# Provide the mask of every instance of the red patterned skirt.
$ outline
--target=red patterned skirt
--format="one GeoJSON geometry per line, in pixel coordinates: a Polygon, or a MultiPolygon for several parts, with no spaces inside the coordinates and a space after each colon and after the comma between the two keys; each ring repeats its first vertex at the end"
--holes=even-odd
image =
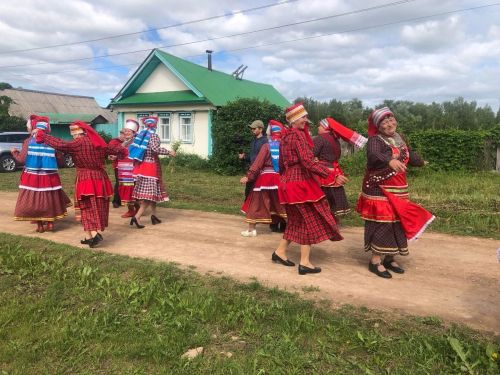
{"type": "Polygon", "coordinates": [[[146,200],[155,202],[170,201],[161,178],[162,176],[160,163],[142,162],[135,166],[134,170],[135,184],[132,196],[133,199],[142,200],[146,200]]]}
{"type": "Polygon", "coordinates": [[[70,200],[64,191],[62,190],[60,178],[57,172],[30,172],[25,169],[21,175],[19,186],[20,190],[16,204],[14,216],[14,220],[23,221],[54,221],[62,218],[67,215],[67,207],[72,205],[70,200]]]}
{"type": "Polygon", "coordinates": [[[108,226],[109,208],[109,201],[113,194],[113,189],[109,178],[104,170],[81,170],[77,169],[77,174],[75,192],[75,216],[76,220],[81,222],[85,231],[102,231],[108,226]]]}
{"type": "Polygon", "coordinates": [[[309,202],[297,204],[289,204],[285,205],[288,220],[286,229],[283,238],[287,240],[295,242],[302,245],[309,245],[318,243],[327,240],[338,241],[343,239],[338,230],[335,220],[330,211],[326,199],[321,199],[316,202],[309,202]]]}

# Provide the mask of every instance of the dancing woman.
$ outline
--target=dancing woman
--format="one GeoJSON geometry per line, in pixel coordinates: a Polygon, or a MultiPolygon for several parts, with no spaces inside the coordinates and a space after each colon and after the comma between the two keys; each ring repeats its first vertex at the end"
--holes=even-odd
{"type": "Polygon", "coordinates": [[[126,150],[120,146],[112,147],[107,145],[94,129],[85,122],[77,120],[69,126],[73,141],[66,141],[50,136],[44,130],[39,130],[36,135],[36,142],[44,143],[66,154],[71,155],[76,168],[75,195],[75,219],[80,221],[86,234],[85,239],[80,242],[92,248],[97,246],[103,239],[101,232],[108,226],[109,206],[110,198],[113,194],[113,188],[104,167],[105,159],[111,154],[121,157],[125,154],[126,150]]]}
{"type": "Polygon", "coordinates": [[[338,241],[343,239],[339,232],[334,218],[331,213],[325,196],[313,175],[328,177],[329,169],[315,161],[313,153],[313,143],[308,130],[308,114],[302,104],[298,103],[286,109],[286,120],[291,125],[282,138],[280,149],[280,168],[281,178],[279,190],[280,203],[285,206],[288,221],[284,235],[277,249],[272,256],[272,260],[287,266],[294,266],[294,263],[287,259],[286,254],[287,247],[292,241],[300,244],[301,256],[298,271],[300,275],[321,272],[321,268],[313,266],[310,260],[311,245],[327,240],[338,241]]]}
{"type": "Polygon", "coordinates": [[[240,233],[245,237],[254,237],[257,235],[256,224],[261,223],[272,224],[276,229],[281,222],[284,226],[286,215],[284,207],[279,203],[278,190],[280,181],[279,170],[279,149],[281,136],[284,126],[277,121],[271,120],[268,125],[268,131],[272,140],[262,145],[258,154],[245,176],[240,179],[240,183],[244,184],[251,183],[253,187],[244,204],[241,209],[246,215],[246,221],[248,224],[248,229],[240,233]]]}
{"type": "Polygon", "coordinates": [[[174,150],[171,151],[161,147],[160,138],[156,133],[158,118],[152,116],[141,119],[146,128],[136,135],[134,141],[129,147],[129,158],[135,160],[135,164],[133,173],[136,181],[132,195],[132,198],[140,201],[140,207],[132,218],[129,224],[141,229],[145,227],[140,220],[146,209],[150,208],[151,212],[151,222],[154,226],[162,221],[157,217],[156,208],[158,202],[168,201],[169,199],[162,180],[162,173],[159,155],[167,155],[173,157],[177,156],[174,150]]]}
{"type": "Polygon", "coordinates": [[[422,166],[426,164],[416,153],[409,149],[404,140],[396,131],[398,125],[393,113],[388,107],[383,107],[372,112],[368,119],[367,166],[362,188],[356,209],[365,221],[365,231],[364,235],[365,251],[371,251],[372,255],[368,270],[383,278],[392,278],[390,270],[401,275],[405,270],[393,259],[397,255],[408,255],[408,240],[416,239],[434,219],[433,215],[418,205],[409,201],[408,186],[406,176],[407,165],[422,166]],[[380,256],[385,256],[383,263],[380,256]]]}
{"type": "Polygon", "coordinates": [[[31,221],[37,225],[36,232],[54,231],[54,221],[67,216],[67,207],[72,205],[70,200],[62,188],[60,177],[58,171],[58,154],[51,146],[36,143],[35,136],[37,130],[42,130],[50,134],[50,125],[48,117],[31,115],[26,127],[31,136],[24,141],[20,151],[14,148],[10,151],[17,163],[24,164],[24,168],[20,178],[19,193],[15,209],[14,220],[23,221],[31,221]]]}

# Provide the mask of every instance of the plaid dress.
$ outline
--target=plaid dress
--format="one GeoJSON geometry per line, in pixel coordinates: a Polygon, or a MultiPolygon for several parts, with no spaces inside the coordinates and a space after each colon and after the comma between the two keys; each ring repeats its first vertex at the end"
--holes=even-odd
{"type": "Polygon", "coordinates": [[[104,163],[108,155],[112,154],[121,157],[125,154],[126,150],[120,146],[113,147],[108,145],[106,148],[96,148],[86,135],[70,141],[66,141],[44,134],[44,143],[64,153],[71,155],[76,168],[75,195],[75,216],[77,220],[81,222],[85,231],[101,231],[108,226],[109,204],[109,200],[113,193],[112,185],[104,168],[104,163]]]}
{"type": "Polygon", "coordinates": [[[314,155],[303,131],[296,129],[291,129],[284,134],[280,146],[280,168],[281,178],[279,192],[280,203],[285,206],[288,222],[283,238],[300,244],[307,245],[318,243],[328,239],[335,241],[343,239],[339,232],[334,218],[331,213],[326,199],[317,181],[313,176],[318,175],[326,178],[329,173],[328,168],[314,161],[314,155]]]}
{"type": "Polygon", "coordinates": [[[165,188],[162,178],[161,164],[158,155],[169,155],[170,151],[160,146],[161,144],[159,136],[156,134],[152,134],[146,150],[144,158],[142,162],[136,162],[136,165],[134,169],[135,183],[134,189],[132,195],[132,199],[145,200],[156,202],[169,201],[169,197],[165,188]]]}
{"type": "Polygon", "coordinates": [[[330,174],[327,178],[320,180],[321,187],[326,196],[332,213],[338,221],[338,216],[346,214],[350,212],[349,206],[344,187],[335,184],[335,178],[339,175],[345,175],[338,164],[341,154],[341,148],[339,139],[331,134],[323,134],[313,138],[314,144],[314,148],[313,152],[321,164],[329,168],[330,174]]]}
{"type": "Polygon", "coordinates": [[[414,166],[421,166],[425,164],[416,153],[410,150],[397,132],[394,137],[388,138],[377,135],[370,137],[367,144],[367,169],[363,183],[362,192],[358,201],[357,210],[365,221],[364,246],[366,251],[371,251],[376,254],[384,255],[408,255],[408,241],[398,218],[379,185],[396,185],[402,197],[408,199],[406,179],[406,173],[402,172],[396,174],[388,167],[388,163],[394,158],[414,166]],[[380,184],[370,184],[366,182],[374,177],[381,181],[380,184]]]}

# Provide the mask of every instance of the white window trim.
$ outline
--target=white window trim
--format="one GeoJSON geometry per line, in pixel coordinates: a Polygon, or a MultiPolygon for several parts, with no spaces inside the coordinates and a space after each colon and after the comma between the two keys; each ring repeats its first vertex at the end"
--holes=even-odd
{"type": "MultiPolygon", "coordinates": [[[[172,138],[172,121],[173,115],[172,117],[171,113],[165,114],[162,113],[162,115],[158,114],[159,120],[158,128],[162,127],[163,127],[163,125],[160,121],[164,118],[168,118],[169,119],[169,123],[168,130],[169,128],[168,135],[168,139],[162,138],[160,137],[161,142],[164,143],[170,143],[172,138]]],[[[158,132],[160,136],[162,133],[163,132],[159,129],[158,129],[159,131],[158,132]]]]}
{"type": "Polygon", "coordinates": [[[179,138],[183,144],[194,144],[195,135],[194,134],[194,113],[192,112],[182,112],[178,113],[178,130],[179,138]],[[189,140],[185,140],[181,139],[182,132],[181,130],[183,125],[182,123],[182,119],[184,118],[189,118],[191,121],[190,125],[191,129],[191,139],[189,140]]]}

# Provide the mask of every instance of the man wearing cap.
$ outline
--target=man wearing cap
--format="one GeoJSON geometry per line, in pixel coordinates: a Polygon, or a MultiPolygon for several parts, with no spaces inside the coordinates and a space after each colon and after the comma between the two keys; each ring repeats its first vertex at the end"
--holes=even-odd
{"type": "MultiPolygon", "coordinates": [[[[113,161],[113,165],[116,180],[114,188],[113,207],[117,207],[115,204],[128,206],[128,211],[121,215],[122,218],[130,218],[134,215],[139,206],[137,202],[132,197],[134,186],[133,167],[134,169],[133,161],[128,158],[128,149],[124,158],[119,158],[115,155],[109,155],[108,158],[113,161]]],[[[139,129],[139,123],[133,119],[128,119],[120,133],[119,137],[112,139],[109,143],[110,146],[115,147],[120,145],[126,149],[133,142],[135,135],[139,129]]]]}
{"type": "MultiPolygon", "coordinates": [[[[255,160],[263,144],[268,143],[267,137],[263,137],[264,129],[264,123],[260,120],[254,120],[249,126],[250,129],[254,137],[251,142],[250,147],[250,152],[249,156],[244,153],[239,153],[239,159],[244,160],[251,165],[255,160]]],[[[250,181],[245,184],[245,200],[248,196],[253,189],[254,182],[250,181]]]]}

